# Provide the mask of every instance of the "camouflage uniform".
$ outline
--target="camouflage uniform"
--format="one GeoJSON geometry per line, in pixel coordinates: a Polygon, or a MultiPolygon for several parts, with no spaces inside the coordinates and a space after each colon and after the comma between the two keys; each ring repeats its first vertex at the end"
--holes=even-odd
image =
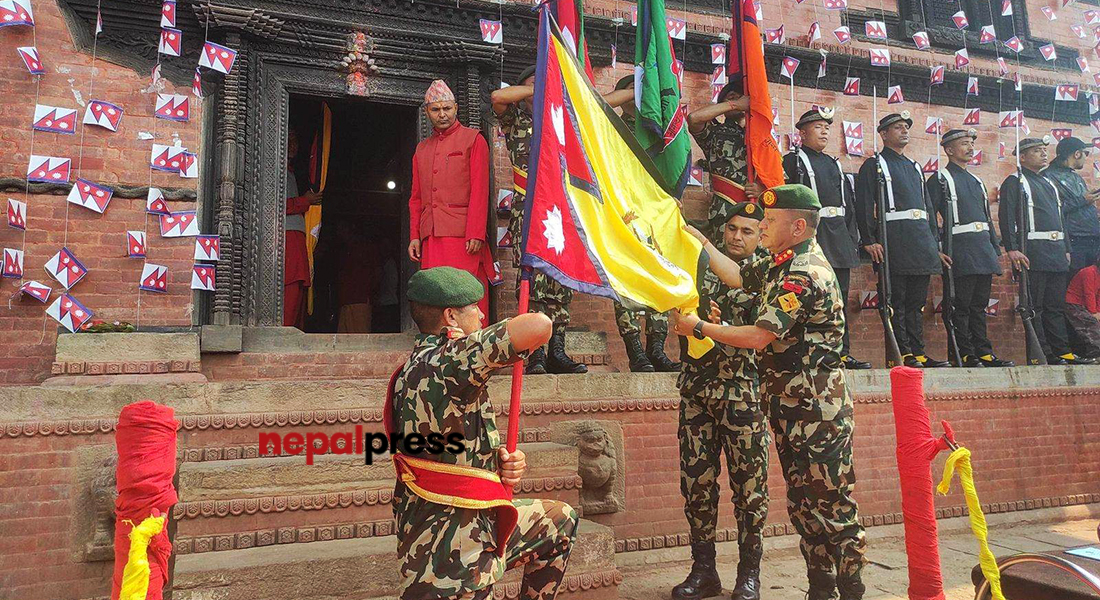
{"type": "MultiPolygon", "coordinates": [[[[573,290],[567,288],[539,271],[535,270],[532,274],[530,286],[529,312],[540,312],[550,317],[555,326],[567,326],[570,319],[569,306],[573,297],[573,290]]],[[[511,105],[497,117],[500,126],[506,137],[506,143],[513,167],[527,172],[530,154],[530,144],[533,133],[533,117],[521,101],[511,105]]],[[[511,205],[511,214],[508,227],[513,241],[512,250],[514,267],[520,268],[520,247],[525,199],[525,192],[516,190],[511,205]]]]}
{"type": "Polygon", "coordinates": [[[614,303],[617,328],[621,336],[625,337],[629,335],[640,335],[642,330],[639,317],[644,315],[646,320],[645,325],[646,336],[657,334],[666,336],[668,332],[668,313],[660,313],[647,309],[636,311],[630,311],[617,302],[614,303]]]}
{"type": "MultiPolygon", "coordinates": [[[[401,600],[423,600],[445,598],[488,598],[494,583],[510,568],[525,564],[521,600],[551,600],[562,578],[578,523],[578,516],[572,507],[559,501],[523,499],[513,501],[519,512],[518,524],[508,539],[504,558],[494,554],[496,525],[492,512],[457,508],[423,500],[399,481],[395,485],[393,503],[404,592],[401,600]]],[[[493,371],[522,358],[512,345],[503,321],[465,337],[459,330],[446,330],[443,335],[421,335],[394,386],[396,432],[404,434],[438,432],[446,436],[457,431],[465,437],[465,452],[419,456],[446,463],[497,471],[497,448],[501,443],[486,385],[493,371]]]]}
{"type": "Polygon", "coordinates": [[[778,336],[760,356],[762,388],[786,483],[789,517],[801,536],[801,550],[807,564],[810,580],[831,588],[836,568],[835,584],[855,597],[861,597],[860,573],[864,564],[865,534],[859,522],[857,504],[851,496],[855,482],[852,460],[853,408],[841,362],[842,333],[845,326],[843,304],[836,278],[817,242],[811,239],[777,255],[773,260],[758,261],[742,272],[745,289],[759,291],[762,299],[755,325],[778,336]]]}
{"type": "MultiPolygon", "coordinates": [[[[692,134],[703,152],[707,162],[708,173],[729,179],[737,186],[743,189],[747,182],[747,158],[744,128],[728,115],[723,123],[713,120],[707,123],[702,131],[692,134]]],[[[718,209],[725,200],[716,195],[712,199],[708,220],[715,223],[718,209]]],[[[721,249],[723,243],[722,236],[707,233],[715,245],[721,249]]]]}
{"type": "MultiPolygon", "coordinates": [[[[739,553],[743,564],[758,564],[762,553],[762,530],[767,519],[768,503],[767,477],[769,436],[757,394],[758,380],[755,351],[720,344],[701,359],[693,359],[684,353],[682,370],[677,382],[681,395],[679,431],[681,470],[680,482],[692,544],[714,545],[718,520],[720,457],[724,451],[738,530],[739,553]]],[[[721,309],[723,322],[739,325],[750,323],[755,315],[756,294],[727,287],[709,269],[700,283],[701,306],[708,306],[713,299],[721,309]]]]}

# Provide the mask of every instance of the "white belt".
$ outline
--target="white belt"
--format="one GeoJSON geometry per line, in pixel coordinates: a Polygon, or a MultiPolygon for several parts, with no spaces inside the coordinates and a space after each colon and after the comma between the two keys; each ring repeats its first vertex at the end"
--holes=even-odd
{"type": "Polygon", "coordinates": [[[990,230],[987,222],[973,222],[966,224],[953,226],[951,231],[953,235],[976,232],[982,232],[990,230]]]}
{"type": "Polygon", "coordinates": [[[828,206],[820,208],[819,215],[822,218],[844,217],[846,213],[844,206],[828,206]]]}
{"type": "Polygon", "coordinates": [[[915,209],[910,210],[894,211],[887,212],[885,216],[887,222],[902,220],[927,220],[928,216],[927,212],[925,210],[915,209]]]}
{"type": "Polygon", "coordinates": [[[1028,232],[1027,239],[1032,240],[1047,240],[1058,241],[1064,239],[1064,233],[1060,231],[1037,231],[1035,232],[1028,232]]]}

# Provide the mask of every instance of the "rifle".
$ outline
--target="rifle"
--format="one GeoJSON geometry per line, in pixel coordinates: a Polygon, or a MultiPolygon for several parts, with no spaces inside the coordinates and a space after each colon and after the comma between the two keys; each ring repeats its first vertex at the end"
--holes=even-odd
{"type": "MultiPolygon", "coordinates": [[[[1028,269],[1025,267],[1018,270],[1014,269],[1019,288],[1019,301],[1016,309],[1019,314],[1024,328],[1027,365],[1043,365],[1047,364],[1033,321],[1035,317],[1035,312],[1030,295],[1028,276],[1028,269]]],[[[1022,181],[1023,175],[1017,155],[1017,183],[1018,189],[1017,228],[1018,250],[1026,255],[1026,247],[1028,228],[1026,217],[1026,205],[1030,198],[1025,198],[1022,181]]]]}
{"type": "MultiPolygon", "coordinates": [[[[953,321],[955,288],[952,268],[944,264],[943,269],[943,285],[942,316],[946,331],[949,356],[949,360],[959,367],[964,366],[958,346],[956,333],[953,321]]],[[[951,196],[945,178],[937,173],[936,177],[940,184],[943,197],[947,199],[944,212],[944,237],[943,250],[945,254],[953,259],[953,242],[954,212],[951,205],[958,200],[951,196]]]]}
{"type": "Polygon", "coordinates": [[[876,164],[876,177],[875,210],[878,229],[878,242],[884,247],[883,260],[877,267],[879,300],[878,305],[878,310],[883,326],[885,337],[885,352],[886,364],[888,368],[901,365],[902,361],[901,354],[892,325],[891,289],[889,271],[889,249],[887,237],[886,205],[884,187],[886,183],[881,166],[881,157],[876,150],[875,156],[876,164]]]}

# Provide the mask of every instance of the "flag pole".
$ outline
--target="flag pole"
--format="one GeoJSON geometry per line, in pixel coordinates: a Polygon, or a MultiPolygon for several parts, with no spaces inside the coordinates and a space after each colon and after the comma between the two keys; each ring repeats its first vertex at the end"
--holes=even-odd
{"type": "MultiPolygon", "coordinates": [[[[519,360],[512,366],[512,379],[509,409],[506,448],[508,453],[515,452],[518,442],[519,415],[525,364],[524,360],[519,360]]],[[[530,272],[531,267],[522,267],[525,271],[519,285],[519,294],[517,314],[521,315],[528,312],[530,282],[528,276],[530,272]]]]}
{"type": "MultiPolygon", "coordinates": [[[[750,4],[745,0],[738,0],[741,4],[741,10],[737,12],[741,18],[741,23],[733,23],[738,32],[737,39],[739,43],[738,54],[741,65],[742,87],[743,96],[747,91],[747,82],[748,78],[747,65],[744,49],[745,42],[744,35],[744,26],[745,10],[746,4],[750,4]]],[[[746,184],[753,182],[755,173],[751,154],[752,150],[750,145],[746,143],[745,147],[746,151],[746,184]]],[[[748,111],[744,116],[745,124],[744,128],[746,141],[750,139],[749,133],[749,129],[751,122],[751,114],[752,108],[750,99],[750,105],[748,111]]],[[[751,5],[754,12],[755,19],[755,5],[751,5]]]]}

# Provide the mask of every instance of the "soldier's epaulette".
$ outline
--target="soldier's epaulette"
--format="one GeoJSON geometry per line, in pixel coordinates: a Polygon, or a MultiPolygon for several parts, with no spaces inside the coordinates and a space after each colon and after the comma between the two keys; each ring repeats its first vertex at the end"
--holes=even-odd
{"type": "Polygon", "coordinates": [[[776,266],[780,265],[788,261],[796,255],[793,250],[788,248],[788,249],[773,256],[773,264],[776,266]]]}

